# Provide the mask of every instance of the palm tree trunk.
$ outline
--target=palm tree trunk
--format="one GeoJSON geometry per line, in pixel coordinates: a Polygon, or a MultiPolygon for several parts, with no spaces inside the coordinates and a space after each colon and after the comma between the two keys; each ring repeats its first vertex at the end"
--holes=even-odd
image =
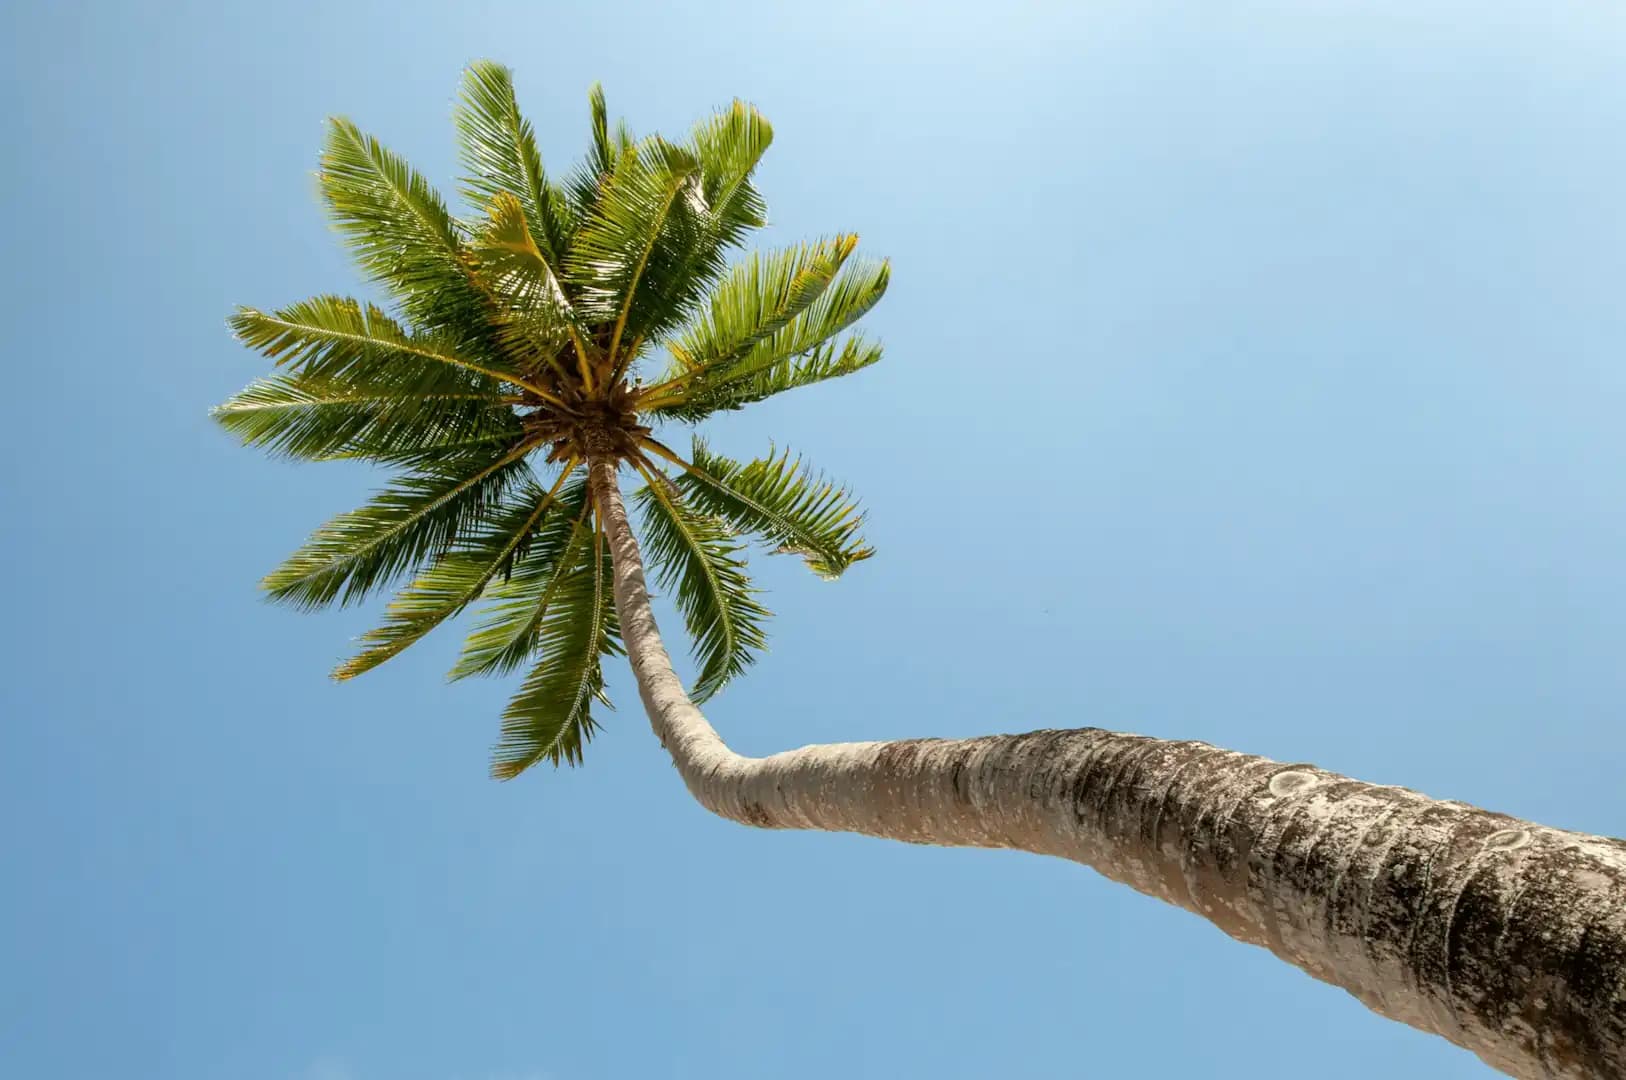
{"type": "Polygon", "coordinates": [[[639,549],[626,516],[612,461],[592,465],[593,485],[612,546],[615,596],[623,639],[651,724],[692,795],[713,813],[751,826],[853,832],[922,844],[1018,849],[1080,861],[1114,880],[1200,915],[1236,939],[1263,947],[1319,979],[1338,985],[1385,1017],[1443,1036],[1513,1077],[1626,1078],[1626,841],[1553,829],[1395,787],[1372,785],[1306,765],[1290,765],[1192,742],[1175,742],[1086,728],[955,740],[929,739],[808,746],[758,759],[731,751],[686,695],[653,620],[639,549]]]}

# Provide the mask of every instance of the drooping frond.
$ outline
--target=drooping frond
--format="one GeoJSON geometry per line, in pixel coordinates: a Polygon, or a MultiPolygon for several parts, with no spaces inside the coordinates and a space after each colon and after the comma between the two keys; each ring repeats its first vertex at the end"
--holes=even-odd
{"type": "Polygon", "coordinates": [[[553,600],[537,637],[542,658],[503,713],[500,739],[493,752],[492,776],[508,780],[544,758],[558,764],[580,764],[584,745],[597,726],[590,713],[594,700],[604,701],[601,655],[618,652],[618,635],[610,593],[610,555],[601,535],[595,533],[553,600]]]}
{"type": "Polygon", "coordinates": [[[437,192],[420,173],[346,119],[333,117],[321,166],[320,184],[334,221],[368,275],[387,286],[417,327],[447,330],[460,336],[466,345],[479,339],[486,322],[482,297],[470,273],[472,263],[456,225],[437,192]]]}
{"type": "Polygon", "coordinates": [[[576,233],[566,265],[566,278],[577,288],[578,310],[584,319],[610,324],[611,351],[622,339],[639,336],[657,309],[670,277],[692,240],[697,223],[686,202],[700,195],[695,180],[700,164],[690,151],[655,136],[616,156],[614,170],[600,188],[597,200],[576,233]]]}
{"type": "Polygon", "coordinates": [[[421,452],[424,446],[477,439],[514,441],[521,431],[516,415],[494,393],[488,379],[474,384],[455,369],[439,368],[404,375],[429,375],[427,379],[402,378],[396,385],[379,385],[376,379],[358,386],[342,378],[298,375],[262,377],[212,411],[213,418],[247,445],[261,447],[276,455],[308,460],[421,452]]]}
{"type": "Polygon", "coordinates": [[[557,492],[574,469],[574,465],[562,471],[552,489],[546,491],[532,481],[527,481],[498,509],[396,596],[389,605],[385,623],[361,636],[363,650],[334,670],[335,679],[350,679],[389,660],[476,600],[499,574],[508,573],[533,542],[539,525],[554,506],[557,492]]]}
{"type": "Polygon", "coordinates": [[[497,196],[506,193],[517,199],[541,257],[554,268],[558,268],[570,234],[570,209],[564,196],[547,178],[531,124],[519,111],[509,68],[481,59],[465,70],[461,94],[454,115],[464,167],[463,191],[474,207],[483,211],[497,196]]]}
{"type": "MultiPolygon", "coordinates": [[[[718,408],[729,408],[735,384],[747,382],[767,372],[780,372],[767,382],[782,381],[797,362],[814,361],[810,370],[828,369],[843,354],[836,351],[819,361],[819,350],[869,311],[883,296],[891,276],[887,262],[847,261],[833,281],[807,307],[770,334],[755,341],[746,348],[708,362],[702,357],[675,353],[674,362],[663,382],[649,389],[644,408],[656,415],[693,421],[718,408]]],[[[839,366],[842,374],[878,360],[878,352],[863,363],[856,363],[865,349],[857,345],[839,366]]],[[[704,341],[697,328],[696,341],[704,341]]]]}
{"type": "Polygon", "coordinates": [[[498,574],[509,574],[531,545],[546,514],[556,508],[554,498],[577,466],[571,461],[547,491],[528,479],[504,504],[457,541],[451,549],[390,601],[383,624],[360,636],[365,649],[339,665],[332,678],[354,678],[393,657],[475,601],[498,574]]]}
{"type": "Polygon", "coordinates": [[[721,519],[693,510],[666,477],[651,470],[648,484],[634,496],[643,521],[642,537],[661,588],[673,595],[692,639],[699,672],[692,694],[698,704],[708,699],[730,680],[743,673],[767,643],[762,625],[770,613],[758,602],[739,554],[744,548],[721,519]]]}
{"type": "Polygon", "coordinates": [[[351,604],[448,550],[459,536],[469,534],[500,501],[512,483],[529,472],[522,459],[527,446],[497,455],[490,454],[440,461],[385,488],[363,507],[338,516],[319,528],[302,547],[260,583],[271,598],[306,608],[322,607],[335,601],[351,604]]]}
{"type": "Polygon", "coordinates": [[[407,370],[421,372],[433,365],[449,366],[486,379],[472,384],[495,395],[503,382],[521,383],[521,377],[488,358],[468,352],[441,332],[411,335],[378,308],[348,298],[326,295],[304,300],[270,313],[241,307],[228,322],[241,342],[305,376],[343,380],[355,386],[397,386],[407,370]]]}
{"type": "Polygon", "coordinates": [[[743,464],[710,452],[703,440],[695,436],[691,462],[684,463],[663,446],[656,451],[685,467],[675,480],[687,500],[700,511],[721,518],[737,531],[760,536],[776,553],[793,552],[802,555],[812,571],[827,579],[837,577],[855,562],[874,555],[859,534],[864,515],[846,489],[826,481],[787,451],[743,464]]]}
{"type": "Polygon", "coordinates": [[[535,656],[541,628],[559,594],[593,541],[593,528],[588,519],[589,487],[585,479],[566,486],[558,496],[558,510],[547,517],[529,549],[515,560],[511,575],[487,589],[488,601],[449,678],[458,679],[477,674],[507,674],[535,656]]]}

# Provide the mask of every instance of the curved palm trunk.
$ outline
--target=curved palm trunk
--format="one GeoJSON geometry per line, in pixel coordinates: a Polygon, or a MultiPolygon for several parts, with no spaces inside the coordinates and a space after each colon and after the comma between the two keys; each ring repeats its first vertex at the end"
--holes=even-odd
{"type": "Polygon", "coordinates": [[[1080,861],[1110,878],[1202,916],[1236,939],[1262,946],[1315,977],[1344,988],[1374,1011],[1468,1048],[1493,1067],[1519,1077],[1626,1077],[1626,842],[1548,828],[1454,802],[1207,746],[1089,729],[1057,730],[959,740],[932,739],[809,746],[759,759],[733,753],[690,701],[673,669],[653,618],[640,556],[617,485],[614,462],[598,461],[591,474],[614,554],[614,592],[624,641],[651,724],[695,799],[718,815],[753,826],[854,832],[916,843],[1018,849],[1080,861]]]}

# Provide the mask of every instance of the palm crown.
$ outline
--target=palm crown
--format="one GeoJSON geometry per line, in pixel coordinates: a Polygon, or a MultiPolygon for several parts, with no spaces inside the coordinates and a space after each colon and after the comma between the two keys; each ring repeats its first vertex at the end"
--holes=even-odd
{"type": "Polygon", "coordinates": [[[476,601],[487,601],[451,677],[532,669],[505,711],[492,774],[507,779],[540,760],[578,763],[604,697],[601,657],[620,651],[605,532],[585,473],[589,461],[612,459],[643,479],[634,501],[658,583],[672,594],[693,641],[702,700],[744,670],[763,647],[765,611],[745,573],[743,534],[801,556],[827,578],[872,553],[858,533],[863,518],[851,495],[784,451],[742,464],[714,452],[696,435],[686,458],[656,437],[663,424],[686,423],[874,364],[881,349],[848,328],[877,302],[888,284],[888,265],[852,257],[857,237],[844,235],[726,262],[766,214],[751,177],[773,134],[764,117],[741,102],[697,125],[686,142],[633,138],[623,123],[611,129],[601,91],[592,89],[590,155],[562,184],[549,179],[505,68],[482,61],[466,70],[455,119],[473,220],[457,220],[423,176],[345,119],[332,119],[319,179],[333,219],[367,275],[389,292],[394,310],[327,294],[270,312],[241,308],[230,320],[237,337],[282,367],[216,408],[216,418],[243,441],[295,459],[365,459],[400,471],[367,505],[329,521],[261,583],[272,598],[307,608],[360,601],[388,584],[410,580],[334,676],[344,680],[379,665],[476,601]],[[646,383],[638,373],[663,346],[665,366],[646,383]]]}

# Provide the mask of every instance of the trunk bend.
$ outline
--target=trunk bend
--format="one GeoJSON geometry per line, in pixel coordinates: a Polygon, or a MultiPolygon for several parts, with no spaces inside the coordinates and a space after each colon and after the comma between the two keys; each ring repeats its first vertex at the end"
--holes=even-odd
{"type": "Polygon", "coordinates": [[[1234,938],[1263,947],[1315,977],[1344,988],[1372,1010],[1470,1049],[1492,1067],[1517,1077],[1626,1078],[1626,842],[1539,825],[1394,787],[1369,784],[1303,764],[1286,764],[1193,742],[1175,742],[1086,728],[953,740],[926,739],[808,746],[758,759],[732,752],[688,698],[657,632],[638,548],[618,489],[614,462],[593,462],[592,481],[613,550],[614,592],[624,641],[651,724],[694,798],[720,816],[757,827],[853,832],[922,844],[1018,849],[1082,862],[1107,877],[1200,915],[1234,938]]]}

